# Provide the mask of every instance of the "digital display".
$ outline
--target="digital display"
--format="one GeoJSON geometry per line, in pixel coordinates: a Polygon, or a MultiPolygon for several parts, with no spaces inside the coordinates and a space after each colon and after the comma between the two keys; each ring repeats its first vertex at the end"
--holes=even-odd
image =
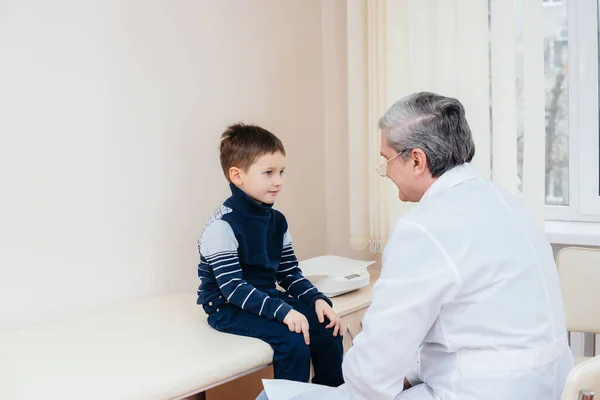
{"type": "Polygon", "coordinates": [[[359,277],[361,276],[358,274],[352,274],[344,277],[349,280],[352,279],[359,277]]]}

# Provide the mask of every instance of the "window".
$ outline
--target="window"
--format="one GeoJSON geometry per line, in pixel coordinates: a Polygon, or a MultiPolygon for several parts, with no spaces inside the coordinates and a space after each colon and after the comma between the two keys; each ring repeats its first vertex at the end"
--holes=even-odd
{"type": "Polygon", "coordinates": [[[577,80],[577,88],[573,98],[574,104],[577,108],[571,106],[570,113],[576,115],[576,124],[577,133],[574,137],[577,151],[570,154],[572,158],[576,158],[575,164],[578,169],[578,174],[571,179],[577,179],[578,188],[577,211],[581,219],[592,219],[594,215],[597,221],[600,221],[600,143],[599,124],[599,101],[598,80],[599,66],[598,49],[599,37],[598,30],[599,4],[598,0],[579,0],[574,2],[573,9],[575,14],[573,18],[569,17],[569,23],[573,26],[577,26],[576,34],[577,48],[569,52],[569,57],[574,60],[571,70],[575,73],[573,79],[577,80]]]}
{"type": "Polygon", "coordinates": [[[546,204],[568,206],[570,202],[569,189],[569,135],[568,112],[569,101],[568,58],[568,33],[567,6],[563,1],[559,4],[554,2],[555,7],[543,7],[543,23],[544,41],[548,44],[548,48],[544,55],[546,102],[546,119],[545,123],[546,131],[546,204]]]}
{"type": "MultiPolygon", "coordinates": [[[[599,41],[599,0],[573,0],[561,1],[543,0],[544,63],[546,100],[546,125],[546,215],[548,220],[581,221],[600,222],[600,158],[599,101],[600,93],[598,85],[599,77],[598,45],[599,41]]],[[[519,122],[519,161],[522,165],[522,124],[519,122]]],[[[517,67],[521,58],[523,54],[517,54],[517,67]]],[[[523,174],[521,165],[518,173],[523,174]]]]}

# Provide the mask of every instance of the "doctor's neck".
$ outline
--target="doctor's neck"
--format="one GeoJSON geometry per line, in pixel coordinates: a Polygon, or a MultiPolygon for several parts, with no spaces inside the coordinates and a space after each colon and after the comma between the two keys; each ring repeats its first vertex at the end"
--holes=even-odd
{"type": "Polygon", "coordinates": [[[415,194],[413,202],[417,202],[421,201],[424,196],[432,185],[435,183],[438,178],[436,177],[432,177],[428,171],[426,175],[425,173],[422,177],[415,179],[415,189],[414,194],[415,194]]]}

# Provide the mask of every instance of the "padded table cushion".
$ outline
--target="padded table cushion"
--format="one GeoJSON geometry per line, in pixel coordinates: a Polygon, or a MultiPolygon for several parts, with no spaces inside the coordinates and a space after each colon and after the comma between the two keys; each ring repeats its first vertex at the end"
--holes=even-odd
{"type": "Polygon", "coordinates": [[[73,318],[0,334],[0,399],[84,399],[88,400],[153,399],[174,399],[230,379],[271,363],[273,354],[270,346],[258,340],[220,333],[208,326],[203,309],[195,304],[196,296],[188,293],[161,296],[73,318]]]}

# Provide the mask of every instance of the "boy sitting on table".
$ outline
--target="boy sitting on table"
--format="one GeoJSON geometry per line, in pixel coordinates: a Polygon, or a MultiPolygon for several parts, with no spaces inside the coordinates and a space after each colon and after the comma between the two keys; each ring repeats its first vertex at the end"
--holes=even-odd
{"type": "Polygon", "coordinates": [[[308,382],[311,358],[314,370],[314,383],[330,386],[338,386],[344,383],[341,366],[343,354],[340,320],[332,308],[332,302],[314,287],[302,274],[292,246],[292,241],[285,216],[273,208],[273,204],[282,187],[285,167],[285,150],[281,141],[272,133],[258,126],[234,124],[223,133],[220,148],[221,165],[233,194],[210,217],[198,241],[200,255],[198,301],[208,315],[208,322],[213,328],[223,332],[262,339],[274,349],[274,378],[308,382]],[[286,291],[277,290],[276,283],[286,291]]]}

